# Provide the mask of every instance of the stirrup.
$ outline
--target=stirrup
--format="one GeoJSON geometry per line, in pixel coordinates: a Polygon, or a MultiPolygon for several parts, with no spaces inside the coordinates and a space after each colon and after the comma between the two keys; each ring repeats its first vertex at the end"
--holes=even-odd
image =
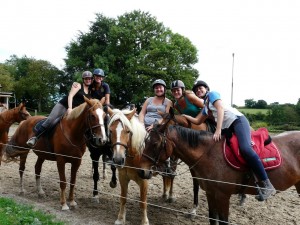
{"type": "Polygon", "coordinates": [[[35,137],[31,137],[26,143],[28,146],[32,148],[33,147],[36,145],[38,139],[36,138],[38,137],[33,136],[35,137]]]}

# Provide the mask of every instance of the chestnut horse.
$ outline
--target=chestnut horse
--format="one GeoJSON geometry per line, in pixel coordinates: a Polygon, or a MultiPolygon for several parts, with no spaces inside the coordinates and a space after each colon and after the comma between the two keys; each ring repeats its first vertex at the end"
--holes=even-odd
{"type": "Polygon", "coordinates": [[[2,158],[2,154],[3,154],[2,150],[5,144],[7,144],[8,140],[8,135],[10,126],[14,123],[16,122],[19,123],[24,120],[31,116],[28,111],[27,111],[24,103],[20,103],[19,106],[9,110],[6,110],[0,113],[0,166],[1,164],[2,158]]]}
{"type": "MultiPolygon", "coordinates": [[[[141,168],[145,170],[145,174],[153,164],[162,164],[172,153],[177,156],[189,166],[190,170],[193,170],[195,175],[199,180],[201,188],[206,191],[209,210],[209,216],[210,224],[217,224],[217,220],[221,224],[228,224],[230,198],[232,194],[237,194],[241,192],[252,195],[257,194],[253,176],[247,183],[243,182],[246,176],[250,174],[250,171],[240,171],[233,168],[226,162],[223,155],[224,137],[220,142],[215,142],[211,133],[204,131],[197,131],[178,126],[170,126],[163,134],[158,130],[149,134],[149,139],[145,144],[145,148],[140,163],[141,168]]],[[[300,193],[300,131],[292,131],[273,136],[272,140],[279,150],[282,157],[282,163],[280,167],[268,171],[268,176],[276,190],[283,191],[294,185],[299,195],[300,193]]]]}
{"type": "MultiPolygon", "coordinates": [[[[65,163],[71,163],[71,173],[69,199],[71,208],[72,207],[76,206],[74,192],[76,180],[76,175],[82,160],[82,157],[86,149],[86,135],[92,136],[98,140],[98,142],[107,142],[107,137],[105,133],[103,120],[104,114],[102,103],[98,100],[85,98],[85,102],[72,110],[70,114],[63,117],[57,126],[48,133],[41,136],[37,144],[33,150],[38,157],[35,166],[36,183],[38,194],[43,196],[44,192],[41,185],[40,177],[42,166],[45,160],[56,161],[60,180],[60,187],[61,191],[60,196],[60,202],[62,206],[62,210],[68,210],[69,208],[66,202],[66,186],[65,163]]],[[[34,135],[33,129],[37,123],[46,118],[42,116],[33,116],[20,124],[9,142],[9,145],[4,149],[8,157],[20,157],[20,164],[19,168],[20,178],[20,189],[22,195],[24,193],[23,184],[23,176],[27,156],[30,150],[26,144],[27,140],[34,135]]]]}
{"type": "Polygon", "coordinates": [[[137,109],[127,110],[109,109],[108,111],[111,116],[111,119],[108,128],[110,135],[113,153],[113,162],[118,168],[119,181],[121,188],[120,207],[117,220],[116,219],[115,224],[125,224],[126,218],[126,205],[128,189],[128,185],[131,180],[135,181],[139,185],[140,191],[140,206],[142,210],[142,225],[148,225],[149,223],[147,215],[147,201],[148,181],[139,177],[137,169],[139,166],[139,162],[142,150],[144,146],[144,140],[147,133],[143,124],[139,122],[138,118],[135,115],[137,109]]]}

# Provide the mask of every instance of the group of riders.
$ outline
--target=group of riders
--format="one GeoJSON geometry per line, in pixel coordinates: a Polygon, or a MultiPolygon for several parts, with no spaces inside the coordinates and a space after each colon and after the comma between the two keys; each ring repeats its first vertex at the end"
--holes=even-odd
{"type": "MultiPolygon", "coordinates": [[[[174,103],[166,97],[167,84],[161,79],[157,79],[151,85],[155,95],[146,99],[139,114],[139,120],[145,127],[148,132],[152,129],[155,122],[160,122],[162,118],[158,111],[168,113],[170,108],[173,107],[190,122],[196,124],[200,124],[211,120],[214,126],[213,138],[216,142],[221,140],[222,130],[229,129],[236,135],[238,141],[240,152],[253,172],[254,176],[262,182],[263,188],[260,195],[255,197],[259,200],[265,200],[276,193],[276,191],[269,179],[262,163],[259,157],[252,147],[251,142],[251,128],[249,122],[245,116],[235,108],[223,103],[219,93],[215,91],[211,91],[207,83],[201,80],[196,81],[193,86],[192,91],[186,90],[185,85],[181,80],[175,80],[170,84],[171,93],[174,98],[174,103]]],[[[74,82],[68,95],[63,98],[56,104],[47,118],[38,128],[34,136],[27,141],[28,147],[34,147],[42,134],[50,128],[54,126],[64,114],[68,114],[76,107],[84,102],[84,97],[100,99],[105,98],[105,104],[110,106],[110,86],[104,81],[105,75],[103,69],[97,68],[92,72],[88,71],[82,72],[82,83],[74,82]]],[[[168,160],[166,164],[167,169],[170,173],[174,172],[170,167],[168,160]]]]}

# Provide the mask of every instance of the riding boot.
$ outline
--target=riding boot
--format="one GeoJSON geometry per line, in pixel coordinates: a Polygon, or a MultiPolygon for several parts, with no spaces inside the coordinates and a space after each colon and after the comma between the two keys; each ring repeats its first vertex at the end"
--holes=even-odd
{"type": "Polygon", "coordinates": [[[263,188],[261,190],[261,195],[257,195],[255,198],[260,201],[263,201],[276,194],[276,190],[273,186],[269,179],[265,179],[267,180],[262,181],[263,185],[263,188]]]}
{"type": "Polygon", "coordinates": [[[169,157],[165,162],[165,174],[170,177],[175,177],[177,175],[175,171],[173,170],[171,166],[171,161],[169,157]]]}
{"type": "Polygon", "coordinates": [[[31,137],[26,143],[30,148],[31,146],[31,148],[35,146],[39,138],[46,130],[46,128],[42,126],[40,126],[37,131],[35,135],[36,136],[31,137]]]}

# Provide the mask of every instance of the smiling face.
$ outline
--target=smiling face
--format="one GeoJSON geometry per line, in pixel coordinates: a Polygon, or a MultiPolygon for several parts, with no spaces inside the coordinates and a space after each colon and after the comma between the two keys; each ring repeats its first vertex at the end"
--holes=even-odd
{"type": "Polygon", "coordinates": [[[197,86],[199,87],[195,88],[195,92],[196,96],[200,98],[204,98],[207,92],[207,89],[203,86],[197,86]]]}
{"type": "Polygon", "coordinates": [[[175,99],[178,99],[182,97],[183,93],[183,92],[182,88],[178,88],[180,87],[176,88],[173,88],[172,90],[172,94],[175,99]]]}
{"type": "Polygon", "coordinates": [[[165,87],[164,86],[160,84],[156,84],[153,89],[154,89],[154,92],[157,97],[160,97],[165,95],[165,87]]]}

